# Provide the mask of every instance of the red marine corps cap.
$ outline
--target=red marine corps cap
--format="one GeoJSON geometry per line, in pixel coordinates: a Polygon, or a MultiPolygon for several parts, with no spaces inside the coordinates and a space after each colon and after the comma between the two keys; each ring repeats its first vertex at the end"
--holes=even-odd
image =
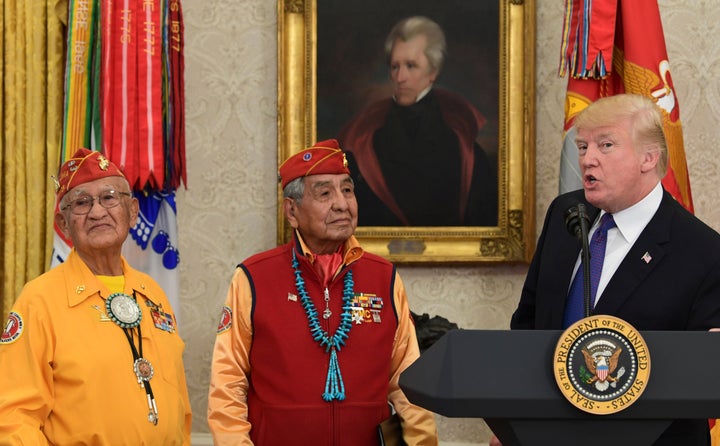
{"type": "Polygon", "coordinates": [[[67,192],[76,186],[81,184],[102,178],[114,176],[119,176],[124,178],[122,171],[113,163],[108,160],[104,155],[99,152],[89,150],[85,148],[81,148],[76,151],[74,155],[61,166],[56,183],[56,203],[59,203],[67,192]]]}
{"type": "Polygon", "coordinates": [[[316,144],[293,155],[284,162],[279,168],[279,175],[283,189],[291,181],[297,178],[313,175],[326,174],[350,174],[346,157],[344,153],[340,148],[337,140],[332,139],[318,142],[316,144]]]}

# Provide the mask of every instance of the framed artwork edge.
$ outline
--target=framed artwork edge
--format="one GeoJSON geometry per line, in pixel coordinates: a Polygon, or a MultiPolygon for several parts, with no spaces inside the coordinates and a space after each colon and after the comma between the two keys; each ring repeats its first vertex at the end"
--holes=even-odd
{"type": "MultiPolygon", "coordinates": [[[[535,0],[497,0],[499,4],[499,117],[498,128],[498,225],[491,227],[383,227],[359,226],[355,234],[364,249],[399,264],[528,263],[535,249],[535,0]]],[[[317,0],[278,0],[278,93],[278,166],[288,157],[316,142],[316,122],[317,0]]],[[[282,190],[278,184],[277,243],[285,243],[290,239],[291,229],[285,219],[282,208],[282,190]]]]}

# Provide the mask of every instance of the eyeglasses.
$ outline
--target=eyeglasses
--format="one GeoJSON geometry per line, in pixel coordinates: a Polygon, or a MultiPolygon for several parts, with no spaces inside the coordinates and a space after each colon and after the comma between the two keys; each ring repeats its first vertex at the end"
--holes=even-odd
{"type": "Polygon", "coordinates": [[[109,209],[118,206],[120,203],[122,196],[133,196],[129,193],[112,190],[108,190],[95,197],[88,195],[82,195],[61,208],[63,211],[69,208],[74,215],[84,215],[89,213],[93,206],[96,199],[103,208],[109,209]]]}

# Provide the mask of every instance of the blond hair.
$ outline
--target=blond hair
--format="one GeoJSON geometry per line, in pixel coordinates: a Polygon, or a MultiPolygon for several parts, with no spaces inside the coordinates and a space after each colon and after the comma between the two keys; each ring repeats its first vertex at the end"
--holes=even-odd
{"type": "Polygon", "coordinates": [[[578,114],[573,125],[578,129],[614,125],[626,120],[630,121],[632,129],[632,140],[639,150],[648,146],[655,146],[659,149],[660,155],[656,168],[661,178],[665,176],[668,164],[668,154],[667,143],[663,129],[662,112],[652,99],[644,96],[633,94],[620,94],[598,99],[578,114]]]}

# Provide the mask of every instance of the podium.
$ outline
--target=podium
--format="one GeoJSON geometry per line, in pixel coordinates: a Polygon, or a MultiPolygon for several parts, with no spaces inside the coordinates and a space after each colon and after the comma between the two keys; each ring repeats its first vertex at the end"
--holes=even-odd
{"type": "Polygon", "coordinates": [[[483,418],[505,446],[559,445],[563,446],[650,445],[676,419],[720,418],[720,333],[707,332],[641,331],[649,351],[651,364],[649,381],[642,395],[630,406],[619,412],[606,415],[589,414],[573,406],[561,392],[556,383],[553,371],[553,356],[557,342],[563,332],[558,330],[452,330],[441,338],[400,375],[400,386],[412,403],[447,417],[483,418]]]}

